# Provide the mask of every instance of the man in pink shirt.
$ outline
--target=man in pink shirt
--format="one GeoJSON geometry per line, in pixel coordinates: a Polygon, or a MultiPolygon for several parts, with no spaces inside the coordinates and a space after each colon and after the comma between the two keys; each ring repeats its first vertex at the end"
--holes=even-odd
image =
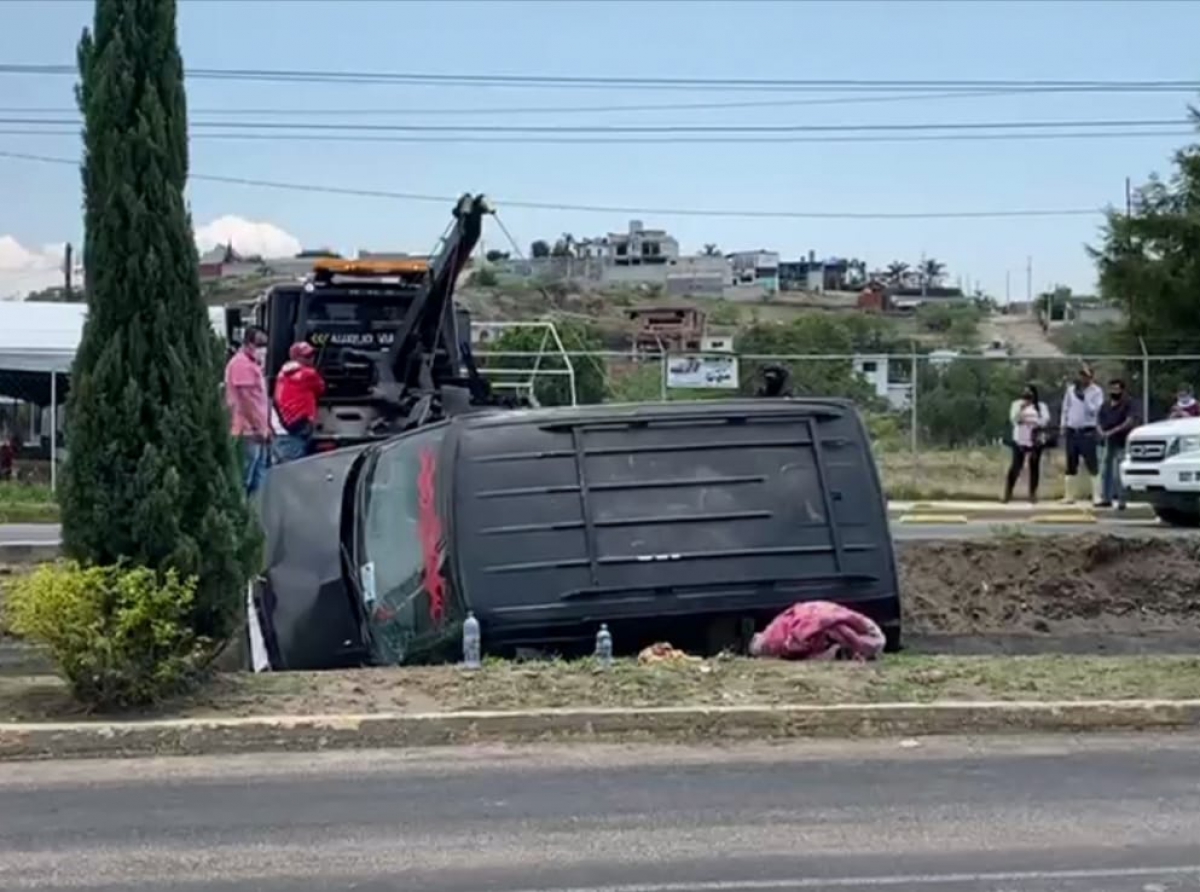
{"type": "Polygon", "coordinates": [[[239,443],[243,465],[244,483],[247,495],[251,495],[261,486],[267,470],[271,433],[269,401],[264,372],[267,336],[261,329],[251,326],[246,329],[242,345],[226,364],[224,383],[226,400],[231,420],[231,434],[239,443]]]}

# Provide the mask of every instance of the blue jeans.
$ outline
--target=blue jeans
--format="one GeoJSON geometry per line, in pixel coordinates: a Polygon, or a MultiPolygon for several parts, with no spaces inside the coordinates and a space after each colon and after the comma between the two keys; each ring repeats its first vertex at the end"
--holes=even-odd
{"type": "Polygon", "coordinates": [[[1125,495],[1121,484],[1119,467],[1124,454],[1124,444],[1105,443],[1104,447],[1101,482],[1101,501],[1125,504],[1125,495]]]}
{"type": "Polygon", "coordinates": [[[274,441],[274,458],[276,462],[281,463],[305,457],[309,452],[310,438],[288,434],[277,436],[274,441]]]}
{"type": "Polygon", "coordinates": [[[269,463],[269,448],[266,443],[247,437],[239,437],[241,453],[244,486],[247,495],[253,495],[261,486],[264,480],[269,463]]]}

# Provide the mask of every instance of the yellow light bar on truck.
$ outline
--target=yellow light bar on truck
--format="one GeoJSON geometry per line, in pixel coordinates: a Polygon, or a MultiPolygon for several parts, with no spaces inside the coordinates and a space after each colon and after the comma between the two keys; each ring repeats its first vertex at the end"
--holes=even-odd
{"type": "Polygon", "coordinates": [[[429,269],[429,261],[425,259],[351,260],[329,258],[316,261],[313,268],[315,274],[328,274],[369,277],[404,276],[427,273],[429,269]]]}

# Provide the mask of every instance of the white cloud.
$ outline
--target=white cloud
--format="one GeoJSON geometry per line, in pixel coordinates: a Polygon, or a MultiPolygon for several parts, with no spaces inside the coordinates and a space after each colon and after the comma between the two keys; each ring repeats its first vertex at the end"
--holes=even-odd
{"type": "MultiPolygon", "coordinates": [[[[65,245],[60,244],[28,249],[10,235],[0,235],[0,299],[23,298],[30,292],[60,284],[63,279],[62,269],[65,245]]],[[[199,251],[208,251],[218,244],[233,244],[235,250],[244,255],[260,255],[266,257],[291,257],[303,250],[299,239],[271,223],[247,220],[237,216],[225,215],[195,229],[195,238],[199,251]]]]}
{"type": "Polygon", "coordinates": [[[61,282],[63,277],[62,272],[64,245],[46,245],[39,249],[30,249],[23,246],[13,236],[3,235],[0,239],[0,299],[22,297],[29,292],[39,290],[61,282]]]}
{"type": "Polygon", "coordinates": [[[197,245],[202,252],[207,251],[218,245],[232,244],[235,251],[242,255],[260,255],[264,257],[291,257],[302,251],[302,245],[293,235],[270,223],[247,220],[238,216],[226,215],[196,228],[195,234],[197,245]]]}

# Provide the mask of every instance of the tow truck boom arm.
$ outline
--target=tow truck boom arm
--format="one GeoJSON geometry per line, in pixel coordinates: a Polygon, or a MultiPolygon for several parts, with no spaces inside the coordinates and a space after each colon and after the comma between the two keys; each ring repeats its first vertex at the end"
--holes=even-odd
{"type": "Polygon", "coordinates": [[[453,330],[455,325],[453,295],[455,286],[481,236],[484,216],[493,212],[485,196],[464,194],[453,209],[454,223],[430,265],[427,283],[411,303],[388,351],[387,363],[402,391],[429,390],[437,385],[431,378],[431,369],[436,352],[445,332],[453,330]]]}

